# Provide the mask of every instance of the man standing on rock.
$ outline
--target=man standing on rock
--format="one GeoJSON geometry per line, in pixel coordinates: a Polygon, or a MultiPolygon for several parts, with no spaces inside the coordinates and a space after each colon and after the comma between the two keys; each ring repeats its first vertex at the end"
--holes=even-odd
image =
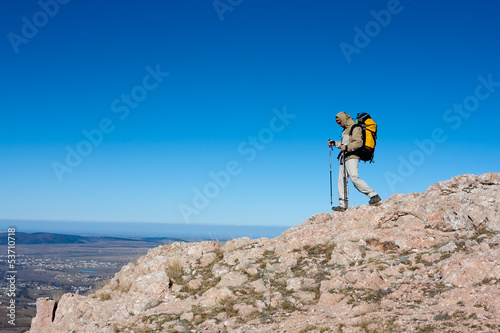
{"type": "Polygon", "coordinates": [[[336,115],[336,121],[343,129],[341,141],[337,141],[329,140],[327,145],[331,148],[333,146],[342,150],[342,153],[338,155],[340,163],[338,181],[339,207],[332,207],[332,211],[338,211],[343,212],[349,207],[347,206],[348,198],[347,184],[344,183],[344,168],[346,168],[347,177],[345,179],[346,183],[349,176],[352,182],[357,190],[366,195],[370,198],[369,204],[377,204],[382,200],[379,196],[366,182],[359,178],[358,166],[359,164],[359,156],[356,154],[363,145],[362,129],[359,125],[352,128],[355,123],[351,117],[351,116],[344,112],[341,112],[336,115]],[[345,161],[340,157],[345,155],[345,161]],[[346,192],[346,196],[344,195],[344,191],[346,192]]]}

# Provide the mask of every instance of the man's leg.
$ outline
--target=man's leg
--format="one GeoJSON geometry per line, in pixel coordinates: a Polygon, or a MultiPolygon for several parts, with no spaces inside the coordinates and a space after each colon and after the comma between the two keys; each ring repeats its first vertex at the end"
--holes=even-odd
{"type": "MultiPolygon", "coordinates": [[[[344,198],[344,164],[340,164],[339,168],[338,181],[338,186],[339,202],[339,206],[343,208],[346,208],[346,200],[344,200],[348,198],[344,198]]],[[[347,188],[347,195],[348,193],[348,186],[347,188]]]]}
{"type": "Polygon", "coordinates": [[[376,192],[371,188],[369,186],[366,182],[359,178],[358,166],[359,164],[359,159],[357,159],[353,158],[346,161],[346,165],[348,174],[356,189],[362,193],[367,195],[371,198],[378,194],[376,192]]]}

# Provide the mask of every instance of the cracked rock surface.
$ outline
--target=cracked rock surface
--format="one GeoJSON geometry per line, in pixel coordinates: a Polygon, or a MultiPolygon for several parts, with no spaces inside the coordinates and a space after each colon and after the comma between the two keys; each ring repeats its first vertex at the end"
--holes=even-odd
{"type": "Polygon", "coordinates": [[[51,332],[306,332],[498,332],[500,328],[500,172],[481,175],[463,175],[432,185],[424,193],[396,194],[376,207],[366,205],[350,208],[344,213],[335,212],[318,214],[272,239],[239,238],[226,242],[175,243],[151,249],[148,254],[123,267],[108,284],[91,296],[65,294],[55,307],[54,301],[37,301],[37,314],[33,321],[30,333],[51,332]]]}

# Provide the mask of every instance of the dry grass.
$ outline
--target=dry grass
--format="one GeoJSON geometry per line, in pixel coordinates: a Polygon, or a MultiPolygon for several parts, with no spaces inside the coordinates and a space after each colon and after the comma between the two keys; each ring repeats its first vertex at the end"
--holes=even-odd
{"type": "Polygon", "coordinates": [[[180,262],[177,258],[174,258],[169,261],[166,267],[165,272],[169,278],[175,282],[180,282],[182,279],[183,274],[184,276],[184,269],[180,262]]]}

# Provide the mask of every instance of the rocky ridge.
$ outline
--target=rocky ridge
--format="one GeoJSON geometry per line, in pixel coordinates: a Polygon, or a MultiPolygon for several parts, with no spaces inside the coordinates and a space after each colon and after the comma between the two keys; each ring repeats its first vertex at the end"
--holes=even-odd
{"type": "Polygon", "coordinates": [[[52,332],[358,332],[498,332],[500,328],[500,172],[480,175],[463,175],[432,185],[424,193],[396,194],[377,207],[365,205],[351,208],[343,213],[336,212],[319,214],[273,239],[234,239],[223,244],[216,242],[183,243],[179,242],[151,249],[148,254],[123,267],[107,285],[92,295],[64,294],[58,303],[44,299],[37,300],[37,314],[32,323],[31,333],[52,332]]]}

